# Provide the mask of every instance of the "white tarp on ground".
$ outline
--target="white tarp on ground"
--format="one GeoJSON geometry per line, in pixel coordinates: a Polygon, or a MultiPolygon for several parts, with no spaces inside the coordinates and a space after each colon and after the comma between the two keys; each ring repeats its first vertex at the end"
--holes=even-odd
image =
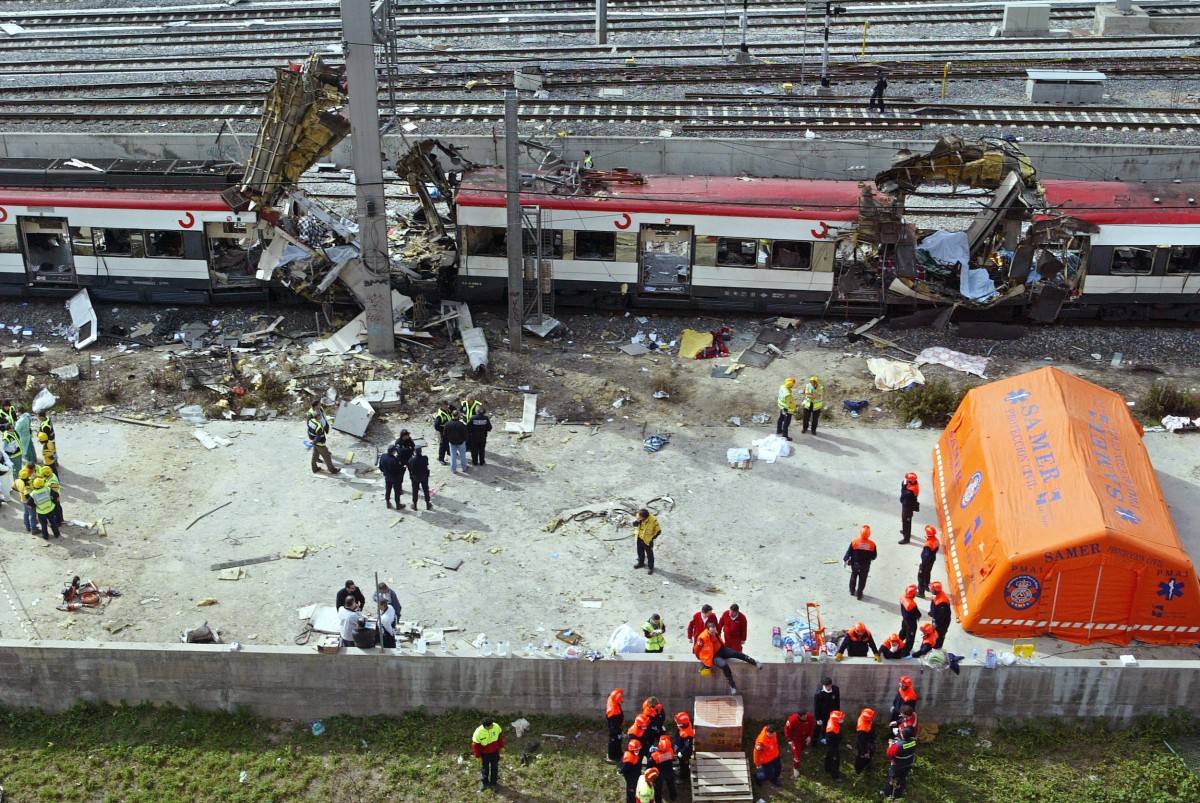
{"type": "Polygon", "coordinates": [[[930,363],[944,365],[956,370],[986,378],[985,373],[989,358],[985,356],[969,355],[942,347],[931,347],[923,350],[917,355],[915,362],[917,366],[930,363]]]}
{"type": "Polygon", "coordinates": [[[789,457],[792,452],[792,445],[780,435],[771,435],[764,438],[753,441],[753,445],[758,449],[757,456],[758,460],[771,464],[775,463],[778,457],[789,457]]]}
{"type": "Polygon", "coordinates": [[[970,269],[970,251],[967,233],[938,230],[917,244],[917,249],[924,251],[939,262],[946,265],[958,265],[960,269],[960,285],[959,292],[966,298],[978,302],[986,300],[996,293],[996,288],[986,269],[970,269]]]}
{"type": "Polygon", "coordinates": [[[867,360],[867,366],[873,375],[876,388],[885,391],[897,390],[913,384],[925,384],[926,380],[917,366],[911,363],[883,358],[872,358],[867,360]]]}

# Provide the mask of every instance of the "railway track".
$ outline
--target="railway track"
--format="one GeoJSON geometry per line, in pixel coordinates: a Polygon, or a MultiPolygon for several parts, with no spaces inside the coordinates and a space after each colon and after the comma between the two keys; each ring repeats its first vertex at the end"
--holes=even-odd
{"type": "MultiPolygon", "coordinates": [[[[971,104],[893,103],[894,111],[885,116],[867,112],[859,99],[845,99],[835,102],[763,97],[758,99],[661,101],[622,100],[571,102],[527,102],[521,106],[522,119],[622,124],[649,123],[678,126],[689,132],[916,130],[929,126],[1093,129],[1119,131],[1200,131],[1200,112],[1174,109],[1134,109],[1123,107],[1092,107],[1076,109],[1042,108],[971,104]]],[[[70,99],[6,101],[0,106],[0,120],[93,122],[105,120],[142,121],[256,119],[261,111],[261,104],[217,97],[176,98],[166,110],[160,97],[140,96],[91,103],[86,110],[71,107],[70,99]]],[[[449,99],[407,103],[397,110],[402,119],[416,121],[498,122],[504,118],[503,101],[449,99]]]]}

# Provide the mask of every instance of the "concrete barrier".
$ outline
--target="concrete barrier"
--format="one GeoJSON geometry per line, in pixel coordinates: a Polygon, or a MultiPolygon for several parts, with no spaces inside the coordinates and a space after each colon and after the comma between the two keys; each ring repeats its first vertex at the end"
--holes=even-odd
{"type": "MultiPolygon", "coordinates": [[[[58,641],[37,644],[0,640],[0,705],[62,712],[79,700],[120,704],[147,703],[229,711],[243,705],[258,715],[306,720],[337,715],[394,715],[420,708],[433,712],[466,708],[508,714],[570,714],[600,719],[607,693],[619,685],[632,701],[656,694],[671,711],[690,709],[693,696],[727,692],[722,676],[700,677],[695,662],[640,655],[590,662],[584,660],[475,658],[405,655],[348,649],[337,655],[318,654],[313,647],[247,647],[236,653],[221,645],[87,644],[58,641]]],[[[976,665],[962,667],[962,674],[922,669],[915,661],[876,663],[859,659],[840,664],[767,664],[762,671],[736,661],[733,670],[751,720],[777,719],[799,707],[808,708],[822,676],[829,673],[841,688],[843,708],[856,713],[863,705],[888,712],[900,675],[911,674],[920,697],[920,715],[933,721],[990,724],[1002,719],[1062,718],[1075,720],[1099,718],[1114,726],[1129,725],[1135,718],[1200,705],[1200,662],[1150,662],[1127,669],[1115,661],[1058,660],[1044,666],[989,669],[976,665]]]]}
{"type": "MultiPolygon", "coordinates": [[[[933,146],[930,140],[725,139],[582,137],[568,140],[565,158],[581,161],[585,148],[595,154],[599,170],[622,166],[634,171],[653,174],[744,175],[849,180],[868,180],[891,164],[892,158],[901,148],[920,153],[933,146]]],[[[1166,181],[1200,175],[1200,147],[1087,144],[1083,143],[1025,142],[1021,144],[1043,179],[1166,181]]],[[[235,145],[227,137],[218,145],[210,134],[123,134],[6,133],[0,136],[0,157],[54,157],[166,159],[243,161],[235,145]]],[[[488,165],[503,161],[503,140],[480,136],[452,136],[444,138],[461,147],[468,158],[488,165]]],[[[342,142],[326,160],[347,166],[351,163],[349,140],[342,142]]],[[[386,137],[383,150],[393,156],[403,147],[397,137],[386,137]]]]}

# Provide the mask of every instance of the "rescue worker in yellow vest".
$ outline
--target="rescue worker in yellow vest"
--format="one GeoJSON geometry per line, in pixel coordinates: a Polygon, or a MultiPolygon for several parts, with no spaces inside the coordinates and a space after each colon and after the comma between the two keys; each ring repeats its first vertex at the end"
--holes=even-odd
{"type": "Polygon", "coordinates": [[[6,423],[2,435],[0,435],[0,443],[5,452],[9,457],[13,466],[13,471],[20,472],[24,464],[24,453],[19,439],[17,434],[12,427],[6,423]]]}
{"type": "Polygon", "coordinates": [[[637,569],[647,567],[650,575],[654,575],[654,553],[653,548],[654,542],[661,533],[661,528],[655,516],[644,508],[637,513],[634,524],[636,531],[637,562],[633,568],[637,569]]]}
{"type": "Polygon", "coordinates": [[[663,653],[665,646],[665,626],[659,614],[655,613],[650,618],[643,626],[643,634],[646,640],[645,652],[650,653],[663,653]]]}
{"type": "Polygon", "coordinates": [[[777,399],[777,405],[779,409],[779,416],[777,420],[776,435],[782,436],[786,440],[791,440],[788,434],[790,424],[796,409],[792,388],[797,384],[795,378],[787,378],[778,390],[777,399]]]}
{"type": "Polygon", "coordinates": [[[42,539],[49,541],[48,526],[55,538],[61,537],[57,519],[54,515],[55,505],[52,493],[45,479],[38,477],[32,481],[32,489],[28,496],[27,506],[32,507],[35,512],[42,531],[42,539]]]}
{"type": "Polygon", "coordinates": [[[468,421],[478,412],[482,402],[477,401],[473,395],[468,395],[465,400],[461,403],[460,408],[463,414],[463,420],[468,421]]]}
{"type": "Polygon", "coordinates": [[[32,490],[32,469],[28,465],[18,472],[12,486],[14,491],[18,493],[23,513],[25,529],[31,534],[35,534],[37,520],[34,508],[29,505],[29,494],[32,490]]]}
{"type": "Polygon", "coordinates": [[[6,425],[11,426],[15,425],[17,417],[16,407],[12,404],[11,399],[5,399],[0,404],[0,426],[6,425]]]}
{"type": "Polygon", "coordinates": [[[481,783],[478,791],[481,792],[489,788],[495,793],[498,785],[498,768],[500,755],[504,748],[504,741],[501,727],[490,717],[484,717],[480,725],[474,732],[472,739],[472,749],[474,756],[481,761],[481,783]]]}
{"type": "Polygon", "coordinates": [[[675,801],[677,797],[677,791],[675,783],[674,761],[675,755],[671,737],[665,734],[660,736],[656,745],[650,749],[650,760],[659,772],[659,776],[654,782],[654,789],[657,800],[664,800],[675,801]],[[667,796],[663,798],[663,788],[665,784],[667,796]]]}
{"type": "Polygon", "coordinates": [[[35,476],[41,476],[46,482],[47,486],[51,491],[55,507],[53,515],[60,527],[64,520],[61,501],[61,490],[59,481],[53,470],[50,466],[42,466],[35,472],[35,476]]]}
{"type": "Polygon", "coordinates": [[[328,427],[327,420],[322,411],[320,415],[309,417],[307,421],[307,432],[308,438],[312,445],[312,451],[310,466],[313,473],[317,474],[322,471],[318,466],[318,459],[323,460],[330,474],[337,474],[341,471],[334,466],[330,452],[327,445],[328,427]]]}
{"type": "Polygon", "coordinates": [[[811,434],[816,435],[821,411],[823,407],[823,398],[824,388],[817,376],[812,376],[804,389],[804,399],[802,403],[803,410],[802,425],[804,434],[810,432],[811,424],[811,434]]]}
{"type": "Polygon", "coordinates": [[[443,431],[446,424],[453,420],[453,415],[451,411],[453,408],[453,403],[447,400],[440,404],[433,417],[434,428],[438,433],[439,437],[438,458],[438,462],[444,465],[446,464],[446,458],[449,453],[449,445],[446,439],[443,431]]]}
{"type": "Polygon", "coordinates": [[[635,799],[636,803],[658,803],[659,799],[656,794],[655,789],[655,785],[659,778],[660,772],[657,768],[651,767],[644,772],[639,779],[636,788],[635,799]]]}
{"type": "Polygon", "coordinates": [[[583,168],[590,170],[594,168],[594,160],[591,154],[590,150],[584,150],[584,157],[582,163],[583,168]]]}
{"type": "Polygon", "coordinates": [[[57,462],[57,452],[55,440],[55,432],[49,412],[45,412],[39,415],[35,413],[35,421],[39,421],[37,439],[42,445],[42,462],[46,465],[54,466],[57,462]]]}

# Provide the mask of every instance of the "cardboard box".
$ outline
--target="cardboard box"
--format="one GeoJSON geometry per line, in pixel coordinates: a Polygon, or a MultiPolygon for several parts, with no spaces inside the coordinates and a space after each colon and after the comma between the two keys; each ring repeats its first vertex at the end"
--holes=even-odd
{"type": "Polygon", "coordinates": [[[341,641],[339,637],[335,636],[328,636],[318,643],[317,648],[318,652],[324,654],[337,654],[340,650],[340,645],[341,641]]]}
{"type": "Polygon", "coordinates": [[[693,720],[695,735],[694,748],[696,752],[737,752],[742,751],[744,705],[741,696],[701,696],[696,698],[693,720]]]}

